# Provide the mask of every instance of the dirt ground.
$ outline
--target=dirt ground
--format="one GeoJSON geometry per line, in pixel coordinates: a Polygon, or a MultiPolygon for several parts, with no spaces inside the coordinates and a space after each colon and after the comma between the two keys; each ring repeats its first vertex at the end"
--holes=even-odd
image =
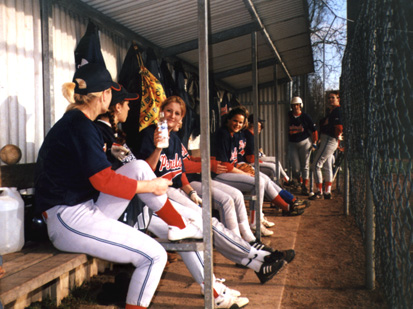
{"type": "MultiPolygon", "coordinates": [[[[217,277],[226,279],[226,286],[240,290],[243,296],[248,297],[250,301],[246,308],[386,308],[386,305],[378,287],[375,291],[368,291],[365,287],[364,250],[359,232],[352,217],[346,217],[343,213],[343,202],[341,196],[333,192],[333,199],[312,201],[310,208],[300,217],[284,217],[277,211],[265,204],[264,213],[268,219],[275,222],[276,226],[272,228],[274,235],[261,239],[266,243],[277,249],[295,248],[296,257],[282,273],[278,274],[270,281],[262,285],[252,270],[240,268],[217,252],[214,252],[214,271],[217,277]]],[[[203,298],[200,293],[200,288],[194,281],[179,256],[176,262],[168,264],[150,308],[157,309],[170,308],[191,309],[204,307],[203,298]]],[[[113,281],[117,273],[131,270],[130,266],[116,266],[113,271],[94,277],[90,283],[91,289],[89,296],[94,299],[101,289],[102,282],[113,281]]],[[[77,304],[79,308],[101,308],[104,306],[81,305],[77,304]]],[[[118,308],[119,304],[110,308],[118,308]]],[[[114,290],[113,285],[109,290],[114,290]]]]}

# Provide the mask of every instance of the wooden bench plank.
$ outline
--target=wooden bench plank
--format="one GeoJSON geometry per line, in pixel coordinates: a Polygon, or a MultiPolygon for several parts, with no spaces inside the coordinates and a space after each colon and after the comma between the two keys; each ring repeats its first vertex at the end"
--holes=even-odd
{"type": "Polygon", "coordinates": [[[66,273],[85,263],[88,263],[88,257],[84,254],[78,254],[62,253],[51,257],[20,271],[12,276],[5,277],[0,280],[0,297],[4,305],[5,305],[23,296],[52,281],[66,273]]]}

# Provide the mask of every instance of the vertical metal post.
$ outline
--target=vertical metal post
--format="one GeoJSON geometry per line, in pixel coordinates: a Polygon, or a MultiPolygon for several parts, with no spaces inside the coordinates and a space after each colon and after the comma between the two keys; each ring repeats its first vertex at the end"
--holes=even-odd
{"type": "Polygon", "coordinates": [[[213,275],[213,244],[211,218],[211,210],[210,173],[210,144],[209,121],[209,100],[208,49],[208,0],[198,0],[198,27],[199,65],[200,99],[201,138],[200,139],[202,167],[202,178],[203,206],[202,210],[203,220],[203,237],[205,246],[204,253],[204,302],[205,308],[214,308],[212,289],[213,275]]]}
{"type": "Polygon", "coordinates": [[[52,8],[52,2],[47,0],[40,0],[41,10],[41,29],[42,51],[43,79],[43,98],[44,102],[43,106],[44,110],[43,112],[44,122],[44,136],[47,133],[55,122],[54,87],[54,67],[53,44],[52,8]]]}
{"type": "Polygon", "coordinates": [[[259,160],[258,156],[259,148],[258,120],[259,116],[258,103],[258,80],[257,57],[257,32],[253,31],[251,35],[251,44],[252,66],[252,77],[253,99],[254,128],[254,154],[255,158],[254,162],[255,174],[255,190],[256,200],[254,201],[254,205],[256,220],[256,239],[259,240],[261,239],[261,218],[262,206],[260,202],[261,199],[259,187],[260,183],[259,174],[259,160]]]}
{"type": "Polygon", "coordinates": [[[366,249],[366,286],[368,290],[374,290],[375,286],[375,271],[374,252],[375,234],[374,211],[374,206],[372,194],[370,177],[368,171],[366,176],[367,180],[366,201],[366,236],[365,241],[366,241],[365,245],[366,249]]]}
{"type": "Polygon", "coordinates": [[[274,118],[275,116],[275,127],[276,131],[275,138],[274,143],[275,141],[275,156],[276,172],[276,176],[279,184],[281,184],[280,174],[280,164],[277,163],[280,162],[281,148],[280,135],[281,137],[280,131],[281,133],[281,122],[278,103],[278,99],[277,78],[277,65],[275,62],[273,71],[274,87],[274,97],[275,113],[274,118]]]}

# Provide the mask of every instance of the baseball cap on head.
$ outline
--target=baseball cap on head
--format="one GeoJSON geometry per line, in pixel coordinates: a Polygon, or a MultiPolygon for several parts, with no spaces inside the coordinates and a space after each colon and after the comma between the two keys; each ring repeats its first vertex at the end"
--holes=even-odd
{"type": "MultiPolygon", "coordinates": [[[[254,123],[254,118],[253,114],[250,114],[248,117],[248,122],[252,124],[254,123]]],[[[265,120],[260,118],[258,118],[258,122],[261,123],[261,127],[262,129],[264,128],[264,124],[265,120]]]]}
{"type": "Polygon", "coordinates": [[[110,105],[111,106],[113,106],[124,101],[138,100],[139,96],[137,93],[128,93],[125,88],[121,85],[117,83],[113,83],[116,85],[111,86],[112,90],[112,99],[110,105]]]}
{"type": "Polygon", "coordinates": [[[77,69],[74,75],[73,80],[76,86],[74,91],[75,93],[85,95],[89,93],[96,92],[100,92],[118,84],[112,81],[112,77],[106,68],[102,64],[94,63],[89,63],[84,65],[77,69]]]}

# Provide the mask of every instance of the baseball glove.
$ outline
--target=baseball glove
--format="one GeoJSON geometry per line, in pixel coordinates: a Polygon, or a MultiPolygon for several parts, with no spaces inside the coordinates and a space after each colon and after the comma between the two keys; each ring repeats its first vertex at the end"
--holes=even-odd
{"type": "Polygon", "coordinates": [[[241,163],[237,165],[237,168],[243,171],[244,172],[255,176],[255,172],[254,168],[250,165],[246,163],[241,163]]]}

